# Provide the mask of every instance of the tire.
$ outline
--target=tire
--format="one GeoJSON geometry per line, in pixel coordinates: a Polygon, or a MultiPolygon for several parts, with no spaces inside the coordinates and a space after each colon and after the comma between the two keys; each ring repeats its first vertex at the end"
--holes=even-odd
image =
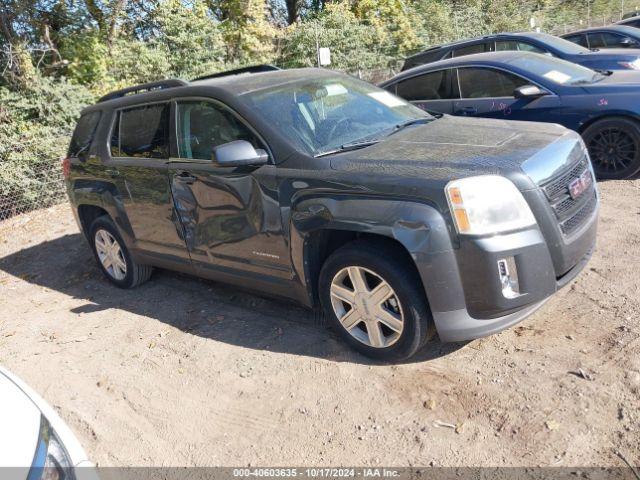
{"type": "Polygon", "coordinates": [[[622,117],[612,117],[597,121],[587,128],[582,135],[589,152],[596,176],[600,179],[628,179],[640,170],[640,124],[633,120],[622,117]]]}
{"type": "Polygon", "coordinates": [[[329,256],[321,269],[318,286],[321,305],[330,324],[349,345],[361,353],[376,360],[395,362],[405,360],[415,354],[435,333],[432,319],[420,278],[411,264],[411,259],[385,242],[357,240],[342,247],[329,256]],[[385,323],[375,321],[374,317],[385,317],[385,323]],[[383,290],[382,282],[386,283],[390,290],[383,290]],[[350,324],[353,319],[354,323],[347,328],[343,323],[350,324]],[[382,298],[387,298],[382,302],[378,302],[382,298]],[[364,292],[358,295],[354,292],[364,292]]]}
{"type": "Polygon", "coordinates": [[[147,281],[152,273],[152,267],[136,263],[132,258],[124,242],[111,218],[107,216],[100,216],[92,223],[89,230],[89,240],[98,265],[107,279],[119,288],[133,288],[147,281]],[[111,242],[115,242],[117,250],[109,249],[115,245],[111,242]],[[107,261],[103,261],[106,251],[107,261]]]}

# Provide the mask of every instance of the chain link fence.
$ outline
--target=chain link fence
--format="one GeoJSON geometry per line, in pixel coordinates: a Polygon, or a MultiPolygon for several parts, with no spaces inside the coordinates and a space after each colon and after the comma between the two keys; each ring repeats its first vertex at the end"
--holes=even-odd
{"type": "Polygon", "coordinates": [[[61,167],[61,163],[58,158],[39,163],[29,169],[29,186],[22,190],[10,190],[6,192],[0,192],[0,221],[4,220],[17,215],[35,210],[49,207],[60,203],[66,200],[66,192],[61,167]]]}

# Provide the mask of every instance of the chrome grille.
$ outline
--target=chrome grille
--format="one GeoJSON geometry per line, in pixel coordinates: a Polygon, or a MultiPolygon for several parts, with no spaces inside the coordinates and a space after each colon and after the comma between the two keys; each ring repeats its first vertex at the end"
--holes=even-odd
{"type": "Polygon", "coordinates": [[[574,231],[588,219],[589,219],[595,210],[597,205],[597,198],[593,192],[588,201],[572,216],[560,224],[562,232],[566,235],[570,235],[574,231]]]}
{"type": "Polygon", "coordinates": [[[582,155],[579,161],[574,164],[564,171],[541,186],[558,221],[561,231],[565,236],[569,236],[575,231],[589,218],[596,208],[597,204],[597,199],[595,189],[595,180],[592,175],[592,181],[591,186],[576,198],[572,198],[569,190],[569,186],[572,182],[580,177],[589,167],[587,162],[589,161],[586,156],[582,155]]]}

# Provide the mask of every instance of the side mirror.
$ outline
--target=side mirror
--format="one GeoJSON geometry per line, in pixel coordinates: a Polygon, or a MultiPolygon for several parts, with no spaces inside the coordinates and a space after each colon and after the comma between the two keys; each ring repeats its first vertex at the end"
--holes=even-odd
{"type": "Polygon", "coordinates": [[[514,89],[513,96],[518,99],[533,99],[538,98],[542,96],[548,95],[548,92],[535,85],[524,85],[514,89]]]}
{"type": "Polygon", "coordinates": [[[243,140],[238,140],[226,143],[213,148],[213,160],[221,166],[232,166],[261,165],[267,163],[269,157],[266,151],[261,149],[255,149],[250,142],[243,140]]]}

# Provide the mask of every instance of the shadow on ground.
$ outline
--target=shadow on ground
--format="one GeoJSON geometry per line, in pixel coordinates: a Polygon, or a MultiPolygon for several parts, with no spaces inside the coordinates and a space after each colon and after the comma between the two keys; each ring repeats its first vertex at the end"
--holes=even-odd
{"type": "MultiPolygon", "coordinates": [[[[265,298],[214,282],[163,270],[156,270],[150,281],[134,290],[123,290],[113,286],[103,277],[83,237],[79,233],[60,237],[25,249],[0,259],[0,270],[29,282],[87,302],[81,306],[69,310],[75,314],[95,312],[110,309],[117,309],[152,318],[191,334],[243,347],[370,365],[376,363],[353,351],[324,325],[318,322],[313,312],[287,302],[265,298]]],[[[464,344],[442,344],[435,338],[410,361],[419,362],[437,358],[459,349],[464,344]]]]}

